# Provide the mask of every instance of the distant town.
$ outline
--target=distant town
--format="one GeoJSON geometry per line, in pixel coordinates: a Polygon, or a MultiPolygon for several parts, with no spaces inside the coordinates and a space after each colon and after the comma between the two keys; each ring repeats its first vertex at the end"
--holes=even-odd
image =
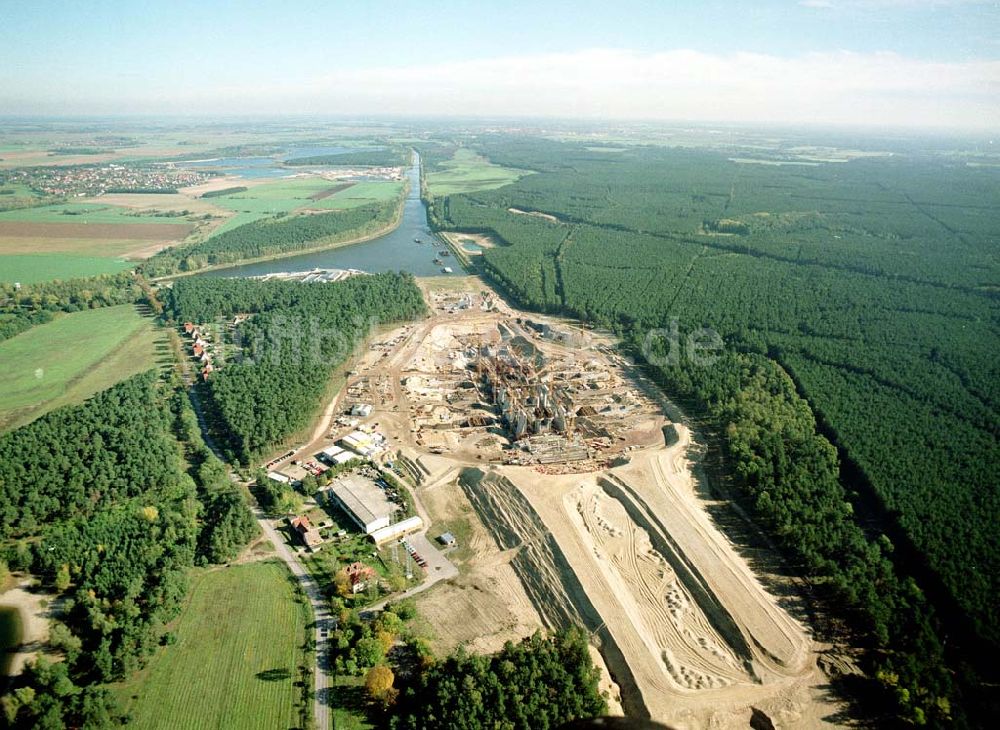
{"type": "Polygon", "coordinates": [[[41,194],[65,197],[94,197],[113,192],[155,192],[174,193],[179,188],[200,184],[210,178],[209,174],[159,165],[140,165],[102,164],[59,167],[26,167],[0,171],[0,185],[21,184],[41,194]]]}

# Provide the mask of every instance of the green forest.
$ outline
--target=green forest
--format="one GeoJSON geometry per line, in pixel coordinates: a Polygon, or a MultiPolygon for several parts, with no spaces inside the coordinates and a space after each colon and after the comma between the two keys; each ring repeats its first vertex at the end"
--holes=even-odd
{"type": "Polygon", "coordinates": [[[176,282],[169,292],[164,311],[174,320],[208,323],[240,313],[254,313],[229,336],[242,355],[233,362],[226,363],[204,386],[211,402],[217,435],[232,460],[247,464],[277,446],[312,420],[334,370],[341,364],[376,324],[403,320],[424,314],[424,302],[411,274],[382,274],[354,277],[335,284],[304,284],[296,282],[190,278],[176,282]]]}
{"type": "Polygon", "coordinates": [[[500,727],[522,730],[552,730],[573,719],[599,717],[607,712],[607,703],[598,690],[598,672],[589,657],[587,635],[578,629],[560,630],[547,638],[537,633],[516,644],[509,642],[497,653],[485,656],[466,653],[462,650],[420,673],[415,682],[400,693],[390,724],[391,728],[468,729],[500,727]]]}
{"type": "Polygon", "coordinates": [[[63,598],[59,621],[52,624],[50,643],[65,659],[55,663],[41,658],[13,681],[0,701],[6,725],[17,728],[108,727],[122,720],[105,683],[121,680],[140,668],[163,638],[164,624],[176,615],[187,588],[186,571],[196,563],[231,559],[257,531],[242,494],[231,485],[220,463],[209,461],[184,395],[149,372],[126,380],[80,405],[58,409],[21,428],[0,436],[0,556],[12,569],[29,571],[63,598]],[[177,438],[193,438],[184,445],[177,438]]]}
{"type": "Polygon", "coordinates": [[[606,699],[599,689],[599,672],[592,662],[587,634],[578,627],[563,628],[545,636],[540,631],[515,643],[509,641],[494,654],[475,654],[461,648],[446,657],[437,658],[418,629],[421,625],[412,599],[389,604],[372,619],[363,620],[356,609],[345,608],[342,598],[332,600],[338,619],[331,638],[335,674],[340,678],[364,677],[365,703],[351,696],[356,686],[349,681],[338,684],[333,706],[353,707],[353,719],[363,714],[374,726],[398,729],[421,728],[432,730],[507,728],[514,730],[552,730],[573,719],[600,717],[609,710],[606,699]]]}
{"type": "Polygon", "coordinates": [[[394,200],[389,202],[362,206],[326,213],[267,218],[251,222],[225,231],[200,242],[169,248],[155,255],[142,265],[142,270],[147,276],[156,277],[181,272],[193,271],[209,266],[290,253],[344,241],[373,233],[391,224],[398,210],[398,201],[394,200]]]}
{"type": "Polygon", "coordinates": [[[710,151],[646,147],[598,152],[576,144],[501,135],[481,137],[473,146],[496,164],[539,172],[504,188],[430,200],[429,220],[438,228],[490,233],[501,244],[481,256],[482,271],[528,309],[567,313],[617,330],[632,342],[667,389],[707,416],[724,443],[748,504],[833,599],[867,629],[873,676],[878,672],[893,712],[916,722],[949,722],[949,700],[959,695],[942,658],[945,632],[931,605],[948,618],[952,667],[1000,642],[996,597],[1000,592],[1000,494],[995,485],[1000,466],[1000,376],[995,238],[1000,229],[1000,177],[994,169],[961,167],[913,156],[860,159],[846,163],[791,167],[739,164],[710,151]],[[727,348],[709,368],[660,353],[658,331],[675,321],[683,333],[707,326],[721,335],[727,348]],[[510,210],[544,213],[555,221],[510,210]]]}

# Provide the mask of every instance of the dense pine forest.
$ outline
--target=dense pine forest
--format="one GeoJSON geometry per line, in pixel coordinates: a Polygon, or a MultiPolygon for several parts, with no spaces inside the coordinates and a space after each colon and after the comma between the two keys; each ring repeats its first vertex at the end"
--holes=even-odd
{"type": "Polygon", "coordinates": [[[169,248],[152,257],[142,267],[143,272],[150,277],[163,276],[179,272],[193,271],[209,266],[285,254],[349,240],[371,234],[391,224],[398,209],[398,200],[327,213],[261,219],[224,231],[201,242],[169,248]]]}
{"type": "Polygon", "coordinates": [[[1000,495],[995,484],[1000,465],[1000,386],[996,246],[1000,225],[1000,180],[996,171],[911,156],[863,158],[841,163],[783,166],[738,163],[714,152],[644,147],[609,151],[538,139],[493,136],[474,143],[494,163],[539,172],[504,188],[430,200],[429,220],[439,228],[487,232],[502,243],[482,255],[482,270],[526,308],[569,314],[619,330],[643,353],[667,388],[707,416],[724,442],[746,499],[767,526],[870,637],[872,662],[895,713],[915,722],[949,723],[949,700],[959,696],[942,657],[949,637],[952,667],[977,654],[976,638],[994,647],[1000,642],[996,597],[1000,592],[1000,495]],[[658,332],[675,321],[681,332],[709,326],[722,335],[727,348],[710,368],[668,358],[658,332]],[[949,626],[938,620],[923,592],[931,591],[949,626]]]}
{"type": "Polygon", "coordinates": [[[161,639],[164,623],[175,616],[186,591],[186,571],[197,562],[215,562],[233,557],[257,531],[241,492],[231,485],[222,467],[203,447],[185,396],[159,382],[153,372],[128,379],[78,406],[62,408],[0,438],[0,556],[12,569],[29,571],[63,596],[59,620],[51,626],[50,643],[64,658],[55,664],[42,657],[17,677],[1,700],[4,722],[13,728],[107,727],[119,722],[119,713],[105,683],[124,679],[142,666],[161,639]]]}
{"type": "Polygon", "coordinates": [[[165,313],[175,320],[208,323],[240,313],[253,315],[227,336],[241,353],[214,374],[207,384],[219,439],[233,460],[246,464],[277,446],[312,420],[333,372],[376,324],[404,320],[424,313],[424,302],[410,274],[380,274],[353,278],[334,284],[304,284],[296,282],[190,278],[176,282],[169,292],[165,313]]]}

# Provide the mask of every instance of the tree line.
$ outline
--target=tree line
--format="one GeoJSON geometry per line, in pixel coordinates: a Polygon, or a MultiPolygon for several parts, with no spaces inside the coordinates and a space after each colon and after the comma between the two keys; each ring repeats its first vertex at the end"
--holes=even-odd
{"type": "Polygon", "coordinates": [[[550,730],[572,720],[599,717],[607,712],[607,700],[598,688],[599,673],[592,661],[586,633],[577,627],[564,628],[545,636],[540,631],[518,642],[507,642],[499,652],[484,655],[471,653],[461,648],[447,657],[437,658],[424,640],[413,631],[409,622],[417,615],[411,600],[389,605],[373,620],[363,621],[356,610],[344,608],[339,598],[332,605],[339,618],[330,638],[334,665],[337,676],[363,676],[370,720],[382,726],[397,728],[453,729],[508,728],[515,730],[550,730]]]}
{"type": "Polygon", "coordinates": [[[410,150],[403,148],[390,147],[382,149],[361,150],[339,154],[322,155],[298,157],[286,160],[284,164],[290,166],[308,166],[325,165],[348,166],[397,167],[408,165],[410,160],[410,150]]]}
{"type": "Polygon", "coordinates": [[[18,288],[11,283],[0,282],[0,341],[16,335],[38,324],[50,322],[54,312],[73,312],[82,310],[142,301],[145,297],[141,282],[130,271],[91,277],[23,284],[18,288]]]}

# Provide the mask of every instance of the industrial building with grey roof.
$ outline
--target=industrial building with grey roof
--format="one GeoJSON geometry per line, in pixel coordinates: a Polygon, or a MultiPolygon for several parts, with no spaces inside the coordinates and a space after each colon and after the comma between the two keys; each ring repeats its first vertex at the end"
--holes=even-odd
{"type": "Polygon", "coordinates": [[[368,479],[355,474],[348,474],[336,479],[328,492],[333,500],[338,503],[367,535],[389,525],[396,508],[387,498],[382,489],[368,479]]]}

